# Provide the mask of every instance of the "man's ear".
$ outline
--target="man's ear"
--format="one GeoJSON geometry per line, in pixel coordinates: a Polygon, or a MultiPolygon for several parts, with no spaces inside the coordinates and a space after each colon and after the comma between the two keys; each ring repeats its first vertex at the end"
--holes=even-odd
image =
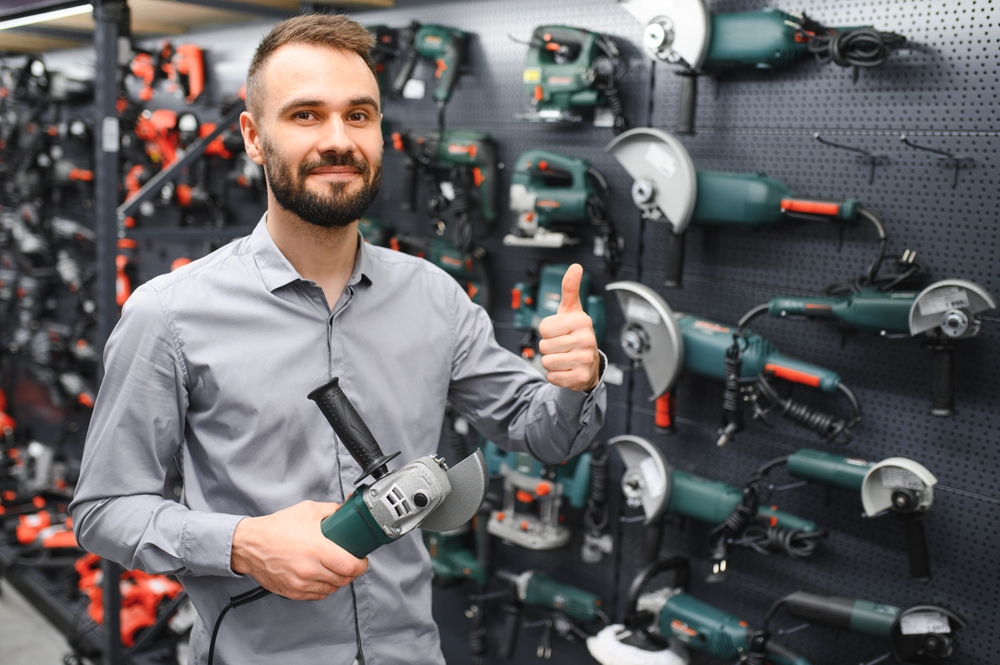
{"type": "Polygon", "coordinates": [[[244,111],[240,116],[239,120],[241,132],[244,139],[245,151],[252,161],[259,165],[264,165],[262,138],[258,127],[253,117],[248,111],[244,111]]]}

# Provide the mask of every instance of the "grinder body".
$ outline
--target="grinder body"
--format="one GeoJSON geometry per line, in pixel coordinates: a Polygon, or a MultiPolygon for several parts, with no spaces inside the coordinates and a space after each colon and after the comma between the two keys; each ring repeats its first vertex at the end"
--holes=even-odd
{"type": "Polygon", "coordinates": [[[866,287],[860,291],[843,297],[810,297],[786,296],[775,298],[769,302],[769,314],[773,316],[805,316],[810,318],[839,321],[850,328],[864,333],[910,335],[909,317],[912,306],[919,292],[913,291],[882,291],[876,288],[866,287]]]}

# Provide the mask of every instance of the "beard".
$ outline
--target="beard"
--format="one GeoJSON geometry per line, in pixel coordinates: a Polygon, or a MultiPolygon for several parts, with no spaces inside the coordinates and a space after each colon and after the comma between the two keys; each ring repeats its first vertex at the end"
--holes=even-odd
{"type": "Polygon", "coordinates": [[[342,228],[359,219],[375,199],[381,182],[382,168],[381,158],[372,167],[367,160],[357,158],[350,154],[325,156],[317,161],[300,164],[296,173],[291,165],[281,158],[275,148],[266,138],[262,138],[265,171],[267,182],[279,205],[308,223],[323,228],[342,228]],[[306,178],[313,169],[329,166],[348,166],[357,169],[363,182],[362,188],[350,194],[347,190],[351,182],[332,182],[326,195],[306,189],[306,178]]]}

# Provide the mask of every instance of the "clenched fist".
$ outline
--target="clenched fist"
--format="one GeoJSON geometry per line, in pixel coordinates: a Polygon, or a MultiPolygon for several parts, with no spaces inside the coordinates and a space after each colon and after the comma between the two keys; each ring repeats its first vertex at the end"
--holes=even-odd
{"type": "Polygon", "coordinates": [[[538,328],[540,339],[538,346],[548,381],[554,385],[578,391],[592,390],[598,383],[600,376],[600,357],[591,318],[583,310],[579,294],[583,271],[582,265],[572,264],[563,277],[561,298],[557,313],[542,320],[538,328]]]}

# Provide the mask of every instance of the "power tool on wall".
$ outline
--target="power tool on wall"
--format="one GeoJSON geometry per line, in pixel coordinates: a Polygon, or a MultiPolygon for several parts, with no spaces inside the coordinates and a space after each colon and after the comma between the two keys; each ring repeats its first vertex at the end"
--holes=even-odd
{"type": "Polygon", "coordinates": [[[375,72],[380,92],[384,94],[391,89],[392,78],[389,71],[388,63],[399,55],[400,30],[379,24],[365,26],[375,42],[371,52],[371,58],[375,68],[375,72]]]}
{"type": "Polygon", "coordinates": [[[564,26],[539,26],[534,30],[528,46],[527,62],[523,74],[523,86],[532,106],[532,112],[523,117],[534,120],[579,122],[582,118],[572,111],[583,108],[607,108],[612,117],[610,124],[617,135],[628,129],[629,124],[625,116],[618,86],[620,80],[627,72],[628,64],[611,37],[582,29],[564,26]]]}
{"type": "Polygon", "coordinates": [[[827,626],[888,641],[891,652],[870,662],[881,662],[891,655],[897,663],[904,665],[934,665],[952,656],[956,645],[955,633],[966,626],[966,621],[947,608],[930,604],[918,604],[905,609],[870,601],[796,591],[774,603],[768,612],[764,624],[764,634],[768,633],[770,622],[779,610],[783,609],[792,616],[814,624],[827,626]]]}
{"type": "Polygon", "coordinates": [[[968,280],[948,279],[936,282],[919,291],[909,291],[885,289],[880,286],[846,287],[850,292],[821,296],[781,296],[751,310],[741,319],[741,327],[757,316],[766,313],[776,317],[806,318],[835,321],[844,331],[876,334],[884,338],[920,337],[933,352],[932,395],[932,415],[949,416],[954,413],[954,341],[976,336],[980,330],[982,313],[998,307],[995,298],[982,287],[968,280]]]}
{"type": "Polygon", "coordinates": [[[495,144],[488,133],[460,130],[411,130],[392,134],[393,149],[403,153],[406,160],[407,175],[403,210],[417,210],[418,180],[423,180],[427,194],[427,208],[437,234],[442,236],[451,225],[452,243],[462,252],[467,251],[475,241],[474,224],[475,206],[471,192],[478,191],[480,217],[490,225],[497,217],[498,162],[495,144]],[[449,224],[441,216],[446,208],[451,208],[454,220],[449,224]]]}
{"type": "MultiPolygon", "coordinates": [[[[621,481],[622,492],[629,507],[642,509],[646,536],[642,563],[654,562],[659,555],[662,536],[662,518],[669,514],[692,519],[718,529],[725,526],[736,506],[740,505],[743,493],[740,489],[718,481],[713,481],[673,468],[659,449],[646,439],[632,435],[621,435],[607,442],[617,450],[625,467],[621,481]]],[[[713,547],[714,569],[709,581],[721,581],[726,576],[728,549],[733,546],[745,547],[764,554],[776,551],[784,552],[794,559],[808,558],[817,551],[820,539],[827,535],[814,522],[780,510],[774,505],[760,508],[735,529],[728,528],[720,548],[717,531],[712,532],[711,543],[713,547]]]]}
{"type": "Polygon", "coordinates": [[[753,504],[757,502],[765,487],[768,474],[778,466],[785,466],[790,476],[860,494],[865,516],[871,518],[893,513],[903,522],[911,575],[916,579],[925,580],[930,578],[929,560],[924,531],[923,520],[933,503],[933,486],[938,482],[933,474],[922,465],[910,459],[899,457],[889,458],[877,463],[835,455],[812,449],[800,449],[795,453],[772,460],[762,466],[747,482],[744,489],[744,497],[753,497],[753,504]]]}
{"type": "Polygon", "coordinates": [[[695,598],[688,591],[690,573],[688,560],[681,557],[671,557],[651,564],[642,569],[631,583],[626,602],[623,623],[609,626],[587,641],[588,651],[602,665],[685,665],[688,661],[686,649],[696,650],[726,663],[740,662],[749,665],[809,665],[809,661],[769,638],[766,633],[751,627],[746,621],[695,598]],[[650,592],[644,591],[653,578],[664,572],[673,572],[673,585],[650,592]]]}
{"type": "MultiPolygon", "coordinates": [[[[448,470],[442,458],[432,455],[419,458],[391,472],[386,464],[401,453],[386,455],[340,386],[337,377],[309,393],[308,397],[315,402],[334,430],[338,438],[362,469],[354,492],[346,498],[340,508],[318,525],[324,535],[355,557],[362,558],[382,546],[393,542],[418,527],[426,531],[445,532],[459,528],[476,514],[485,497],[488,486],[488,475],[483,455],[479,450],[448,470]],[[369,476],[372,484],[362,482],[369,476]]],[[[233,597],[217,618],[209,649],[208,664],[213,662],[216,639],[223,619],[230,609],[263,598],[271,593],[261,586],[233,597]]]]}
{"type": "MultiPolygon", "coordinates": [[[[511,306],[514,311],[514,328],[528,331],[521,343],[521,355],[544,374],[537,346],[539,340],[538,327],[544,318],[557,313],[562,296],[562,280],[570,266],[566,264],[550,264],[541,268],[536,282],[516,282],[512,290],[511,306]]],[[[598,345],[603,345],[607,320],[604,296],[592,293],[591,278],[585,270],[581,279],[579,292],[580,300],[584,310],[592,320],[595,335],[598,345]]]]}
{"type": "Polygon", "coordinates": [[[491,281],[489,267],[485,250],[477,245],[471,246],[468,251],[463,252],[458,250],[451,241],[445,238],[425,238],[400,234],[392,237],[389,241],[390,247],[425,259],[444,270],[462,285],[471,300],[488,311],[491,304],[491,281]]]}
{"type": "Polygon", "coordinates": [[[780,181],[756,173],[731,173],[696,170],[686,149],[675,137],[662,130],[650,128],[635,128],[613,139],[606,148],[633,178],[632,199],[647,220],[669,223],[673,236],[668,250],[666,287],[681,287],[684,256],[684,235],[689,225],[734,228],[750,230],[773,227],[789,220],[836,222],[855,222],[863,219],[874,227],[879,239],[879,255],[868,271],[876,271],[885,253],[887,237],[880,219],[857,200],[827,201],[797,196],[780,181]]]}
{"type": "Polygon", "coordinates": [[[415,21],[408,27],[398,31],[398,40],[401,46],[402,60],[392,85],[392,92],[398,95],[403,94],[404,89],[412,74],[418,58],[434,64],[435,68],[434,75],[439,82],[431,96],[439,108],[439,130],[444,131],[446,106],[451,97],[467,55],[469,34],[457,29],[439,25],[422,24],[415,21]]]}
{"type": "Polygon", "coordinates": [[[509,204],[510,210],[518,215],[514,232],[504,237],[504,245],[511,246],[557,248],[578,243],[579,239],[570,234],[588,223],[596,229],[594,254],[604,256],[606,277],[614,278],[622,261],[623,244],[607,212],[605,201],[609,188],[605,177],[587,161],[540,149],[534,149],[523,153],[518,157],[511,181],[509,204]]]}
{"type": "Polygon", "coordinates": [[[688,314],[674,313],[660,295],[647,286],[634,282],[622,281],[607,285],[606,290],[615,292],[625,320],[620,336],[622,346],[629,358],[642,364],[652,390],[652,400],[671,391],[683,371],[724,382],[723,418],[718,445],[724,445],[743,429],[742,403],[750,403],[756,418],[765,419],[773,411],[829,441],[845,443],[851,438],[850,430],[861,418],[860,405],[853,393],[833,371],[783,355],[765,338],[748,330],[741,331],[738,338],[739,357],[731,358],[730,349],[734,344],[735,329],[688,314]],[[839,418],[789,397],[783,397],[773,383],[775,378],[816,388],[827,394],[840,393],[849,401],[853,412],[850,419],[839,418]]]}
{"type": "Polygon", "coordinates": [[[823,64],[832,62],[842,67],[853,67],[856,75],[859,67],[871,68],[884,64],[889,58],[891,50],[903,44],[906,38],[894,33],[878,31],[869,26],[827,27],[801,13],[791,13],[772,8],[749,12],[711,13],[705,0],[675,0],[668,2],[653,0],[627,0],[622,6],[646,25],[643,37],[643,48],[652,59],[679,65],[682,84],[679,101],[678,133],[694,134],[698,75],[745,69],[767,70],[788,68],[811,55],[823,64]]]}

